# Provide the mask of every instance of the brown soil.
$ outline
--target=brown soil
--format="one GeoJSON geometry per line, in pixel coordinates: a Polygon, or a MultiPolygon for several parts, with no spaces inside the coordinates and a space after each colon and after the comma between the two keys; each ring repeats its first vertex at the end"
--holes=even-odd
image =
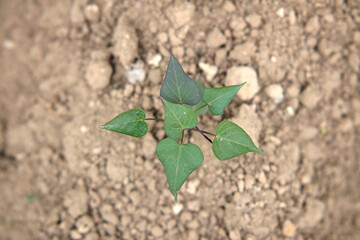
{"type": "Polygon", "coordinates": [[[0,1],[0,190],[0,239],[267,239],[360,239],[360,98],[359,83],[360,49],[360,4],[357,0],[315,1],[211,1],[99,0],[29,1],[0,1]],[[96,128],[119,113],[135,107],[144,108],[148,115],[162,116],[163,112],[159,96],[160,85],[164,76],[170,53],[174,54],[193,79],[201,75],[206,87],[221,86],[228,82],[239,84],[229,73],[244,71],[243,65],[257,74],[239,94],[230,105],[223,117],[201,116],[201,127],[213,131],[220,120],[231,119],[247,130],[264,154],[250,154],[223,162],[215,158],[207,141],[194,133],[190,139],[202,148],[205,158],[202,167],[193,173],[179,192],[179,202],[175,203],[168,188],[164,170],[154,152],[157,142],[165,137],[161,122],[150,124],[150,131],[144,138],[136,139],[96,128]],[[127,66],[137,60],[145,64],[139,66],[147,75],[143,81],[127,80],[127,66]],[[208,63],[217,74],[213,77],[208,65],[199,63],[208,63]]]}

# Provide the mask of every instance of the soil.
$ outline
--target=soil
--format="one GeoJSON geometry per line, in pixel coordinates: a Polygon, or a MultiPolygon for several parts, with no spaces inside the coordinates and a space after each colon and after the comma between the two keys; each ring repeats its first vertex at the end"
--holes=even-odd
{"type": "Polygon", "coordinates": [[[0,1],[0,190],[0,239],[278,239],[360,239],[360,89],[359,81],[360,51],[360,2],[355,0],[315,1],[211,1],[99,0],[29,1],[0,1]],[[211,150],[211,145],[198,134],[193,133],[189,140],[201,146],[205,157],[203,165],[192,174],[179,192],[179,199],[176,204],[168,188],[165,172],[154,152],[157,142],[165,137],[161,122],[151,122],[147,136],[137,139],[96,128],[120,113],[136,107],[145,109],[148,116],[162,117],[164,110],[159,98],[160,86],[165,73],[170,53],[174,54],[192,78],[201,77],[206,88],[249,81],[234,99],[222,117],[213,117],[208,114],[200,117],[200,127],[212,132],[221,120],[230,119],[242,126],[252,137],[264,154],[251,153],[228,161],[218,161],[211,150]]]}

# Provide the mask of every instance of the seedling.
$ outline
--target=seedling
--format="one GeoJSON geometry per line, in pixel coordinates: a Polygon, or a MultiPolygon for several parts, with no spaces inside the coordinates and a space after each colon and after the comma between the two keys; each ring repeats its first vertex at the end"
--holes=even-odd
{"type": "Polygon", "coordinates": [[[197,131],[207,140],[212,144],[212,149],[216,157],[221,161],[233,158],[249,152],[254,152],[261,153],[248,135],[241,127],[230,121],[223,121],[219,123],[216,129],[216,134],[201,130],[197,127],[198,123],[198,118],[196,114],[203,114],[208,110],[213,115],[221,115],[234,97],[240,89],[245,83],[238,85],[216,88],[204,88],[201,83],[200,79],[196,82],[187,75],[186,75],[177,59],[171,55],[168,66],[165,78],[161,88],[160,95],[165,108],[165,119],[147,118],[144,110],[138,109],[133,109],[120,114],[104,125],[101,128],[139,138],[145,135],[149,129],[146,121],[155,120],[164,121],[164,129],[167,137],[158,143],[156,149],[156,153],[165,170],[170,190],[177,202],[177,193],[185,181],[193,171],[200,167],[204,159],[202,151],[197,145],[190,143],[184,143],[185,130],[190,131],[197,131]]]}

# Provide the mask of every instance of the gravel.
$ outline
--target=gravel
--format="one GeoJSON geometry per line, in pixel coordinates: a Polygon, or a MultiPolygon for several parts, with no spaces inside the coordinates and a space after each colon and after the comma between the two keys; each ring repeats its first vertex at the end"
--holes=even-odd
{"type": "Polygon", "coordinates": [[[251,100],[256,94],[259,90],[259,86],[258,79],[256,71],[252,68],[251,67],[239,66],[234,66],[227,70],[227,73],[225,81],[225,85],[227,86],[240,84],[246,82],[246,83],[240,90],[237,94],[241,99],[247,101],[247,100],[251,100]]]}

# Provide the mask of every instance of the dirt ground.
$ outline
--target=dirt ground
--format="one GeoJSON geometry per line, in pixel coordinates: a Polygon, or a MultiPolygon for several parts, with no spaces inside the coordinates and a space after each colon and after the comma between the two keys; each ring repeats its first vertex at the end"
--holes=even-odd
{"type": "Polygon", "coordinates": [[[288,239],[360,239],[360,92],[359,77],[360,55],[360,3],[356,0],[238,1],[102,0],[55,0],[41,1],[1,0],[0,9],[0,239],[288,239]],[[206,88],[248,82],[221,117],[201,116],[200,127],[212,131],[221,120],[230,119],[242,126],[252,137],[264,154],[253,153],[223,162],[216,159],[209,143],[194,133],[190,140],[200,146],[205,156],[203,165],[192,174],[179,192],[179,200],[176,204],[168,188],[164,170],[154,152],[157,142],[165,137],[161,122],[151,122],[147,136],[137,139],[96,128],[121,112],[137,107],[145,109],[148,116],[162,117],[164,110],[159,98],[160,88],[171,52],[175,55],[189,75],[194,78],[201,76],[206,88]]]}

